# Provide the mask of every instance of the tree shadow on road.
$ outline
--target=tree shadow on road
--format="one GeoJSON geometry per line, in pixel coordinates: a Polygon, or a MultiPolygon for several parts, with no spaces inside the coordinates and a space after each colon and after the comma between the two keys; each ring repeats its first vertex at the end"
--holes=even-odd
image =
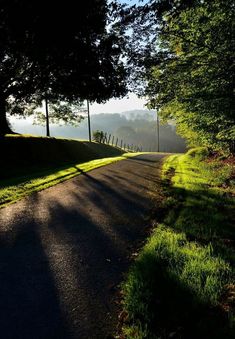
{"type": "Polygon", "coordinates": [[[89,338],[103,338],[115,330],[119,309],[118,287],[128,269],[132,259],[131,255],[141,246],[149,227],[145,218],[151,208],[150,198],[142,193],[147,191],[151,180],[146,178],[149,167],[138,175],[130,173],[130,182],[115,178],[115,185],[112,184],[113,166],[108,166],[105,172],[108,177],[96,171],[96,175],[85,173],[78,178],[66,182],[65,186],[60,185],[48,191],[33,194],[23,201],[0,210],[0,221],[2,220],[4,228],[0,240],[0,270],[1,274],[0,297],[2,305],[0,313],[0,322],[4,338],[14,339],[89,338]],[[15,220],[12,227],[8,227],[13,219],[15,220]]]}
{"type": "Polygon", "coordinates": [[[59,296],[59,292],[56,286],[54,276],[49,263],[48,257],[38,233],[39,225],[32,218],[29,223],[19,222],[16,229],[12,230],[12,236],[8,235],[6,242],[3,234],[1,234],[0,265],[0,277],[1,281],[0,288],[0,298],[1,302],[0,315],[1,338],[7,339],[18,338],[22,339],[43,338],[70,338],[69,330],[65,319],[62,314],[59,296]]]}

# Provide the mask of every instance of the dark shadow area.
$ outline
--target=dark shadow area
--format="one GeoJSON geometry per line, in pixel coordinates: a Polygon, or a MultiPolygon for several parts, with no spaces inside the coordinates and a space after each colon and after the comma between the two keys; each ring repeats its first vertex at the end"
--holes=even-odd
{"type": "MultiPolygon", "coordinates": [[[[133,239],[127,239],[123,231],[122,237],[126,240],[119,239],[120,235],[117,231],[113,232],[106,227],[112,225],[100,225],[91,221],[88,215],[79,212],[75,209],[71,209],[69,213],[65,210],[63,206],[58,203],[50,210],[51,219],[48,224],[49,229],[54,234],[57,250],[62,252],[63,260],[55,263],[54,271],[58,271],[58,275],[61,282],[61,294],[64,296],[63,303],[64,312],[68,315],[69,327],[75,338],[104,338],[115,330],[117,319],[117,315],[119,308],[117,304],[113,303],[117,289],[118,284],[122,281],[123,273],[127,271],[129,264],[128,251],[125,247],[128,243],[132,244],[133,239]],[[58,214],[61,216],[59,224],[55,225],[54,221],[58,214]]],[[[137,232],[135,241],[141,236],[137,232]]]]}
{"type": "MultiPolygon", "coordinates": [[[[149,227],[145,219],[151,207],[151,202],[148,196],[148,187],[152,184],[147,177],[150,170],[154,177],[153,169],[137,163],[133,168],[133,162],[123,161],[71,179],[64,185],[58,185],[49,190],[34,194],[12,205],[0,210],[1,243],[0,256],[0,272],[1,276],[0,295],[2,306],[0,310],[0,322],[4,339],[16,339],[87,338],[91,339],[102,338],[115,332],[120,309],[118,287],[129,267],[131,260],[131,254],[139,248],[145,238],[149,227]],[[122,181],[114,177],[116,172],[131,180],[122,181]],[[138,178],[134,172],[138,172],[138,178]]],[[[156,176],[159,166],[158,158],[156,156],[156,176]]]]}
{"type": "Polygon", "coordinates": [[[67,167],[71,164],[76,164],[102,158],[120,156],[125,152],[121,150],[108,145],[92,142],[92,143],[66,139],[47,138],[39,137],[8,136],[0,139],[0,147],[2,151],[2,159],[3,159],[0,170],[0,180],[11,180],[15,177],[27,177],[33,174],[36,177],[42,173],[52,173],[58,169],[67,167]]]}
{"type": "Polygon", "coordinates": [[[55,283],[54,276],[49,263],[48,257],[42,244],[38,232],[39,225],[33,219],[29,218],[26,223],[19,223],[17,227],[5,241],[3,234],[1,232],[0,265],[0,318],[1,338],[8,339],[16,338],[19,339],[30,339],[35,338],[39,339],[50,338],[71,338],[66,321],[61,311],[61,307],[57,288],[55,283]]]}

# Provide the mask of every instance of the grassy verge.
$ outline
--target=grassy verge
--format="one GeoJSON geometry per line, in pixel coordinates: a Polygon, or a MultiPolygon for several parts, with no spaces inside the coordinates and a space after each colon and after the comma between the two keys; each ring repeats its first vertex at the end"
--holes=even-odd
{"type": "Polygon", "coordinates": [[[3,180],[0,181],[0,208],[21,198],[33,192],[39,191],[69,179],[83,173],[94,169],[103,166],[140,154],[141,153],[126,153],[121,156],[110,157],[101,159],[97,159],[82,163],[76,164],[68,164],[63,166],[57,167],[52,167],[38,171],[34,172],[30,175],[21,176],[3,180]]]}
{"type": "Polygon", "coordinates": [[[232,179],[232,165],[222,161],[205,161],[207,154],[206,149],[195,149],[184,155],[174,155],[167,158],[163,167],[163,185],[162,190],[164,194],[163,207],[167,212],[162,224],[158,225],[134,264],[123,287],[125,320],[123,327],[123,333],[126,338],[226,338],[234,338],[235,280],[234,270],[235,256],[234,246],[235,236],[233,221],[234,215],[234,183],[232,179]]]}
{"type": "Polygon", "coordinates": [[[92,160],[110,157],[120,156],[125,152],[119,148],[94,142],[82,141],[70,139],[54,138],[27,136],[29,135],[9,135],[0,138],[1,157],[0,176],[1,180],[21,175],[22,176],[40,170],[46,169],[50,167],[61,167],[69,163],[80,163],[87,162],[92,160]]]}

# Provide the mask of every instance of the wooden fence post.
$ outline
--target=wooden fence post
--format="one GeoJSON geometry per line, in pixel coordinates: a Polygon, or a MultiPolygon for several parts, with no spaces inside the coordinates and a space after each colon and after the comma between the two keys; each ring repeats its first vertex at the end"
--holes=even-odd
{"type": "Polygon", "coordinates": [[[107,133],[106,131],[104,138],[104,143],[107,143],[107,133]]]}

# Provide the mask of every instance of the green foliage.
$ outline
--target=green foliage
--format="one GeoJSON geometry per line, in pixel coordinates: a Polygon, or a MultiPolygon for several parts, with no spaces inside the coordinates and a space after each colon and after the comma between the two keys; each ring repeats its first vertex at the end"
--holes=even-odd
{"type": "Polygon", "coordinates": [[[184,8],[179,6],[169,10],[165,10],[162,23],[157,26],[159,33],[155,61],[152,62],[153,67],[146,66],[147,70],[146,76],[148,83],[146,93],[150,99],[150,107],[159,109],[160,115],[165,119],[176,119],[179,134],[188,139],[190,146],[207,146],[213,149],[227,152],[234,151],[234,85],[235,64],[234,60],[235,48],[233,37],[235,32],[235,9],[233,3],[225,0],[219,0],[213,1],[207,0],[205,1],[192,1],[191,5],[184,8]]]}
{"type": "MultiPolygon", "coordinates": [[[[48,107],[49,113],[49,119],[50,123],[60,125],[67,124],[65,125],[77,126],[81,121],[85,119],[85,116],[80,114],[83,113],[87,113],[86,110],[83,105],[83,102],[78,100],[76,104],[75,100],[73,103],[65,102],[66,101],[61,102],[54,100],[53,102],[49,103],[48,107]]],[[[39,125],[45,125],[46,121],[45,112],[40,111],[36,112],[35,113],[35,109],[32,113],[31,110],[28,115],[30,114],[34,114],[34,124],[39,125]]],[[[27,112],[24,113],[27,114],[27,112]]]]}
{"type": "Polygon", "coordinates": [[[201,160],[206,158],[209,154],[208,149],[205,147],[196,147],[198,148],[194,148],[190,149],[187,153],[187,156],[190,156],[194,158],[201,159],[201,160]]]}
{"type": "Polygon", "coordinates": [[[92,136],[93,134],[93,140],[97,142],[101,143],[104,137],[104,133],[103,131],[95,130],[97,131],[93,131],[92,136]]]}

